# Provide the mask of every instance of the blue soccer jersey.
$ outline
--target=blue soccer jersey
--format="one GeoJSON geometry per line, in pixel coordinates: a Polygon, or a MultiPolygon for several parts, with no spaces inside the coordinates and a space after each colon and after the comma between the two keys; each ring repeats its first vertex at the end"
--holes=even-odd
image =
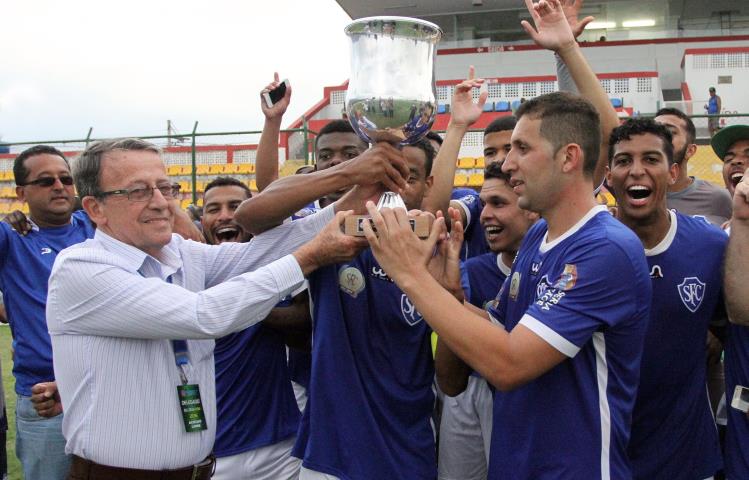
{"type": "Polygon", "coordinates": [[[466,299],[474,306],[484,309],[488,303],[496,298],[506,278],[510,273],[511,267],[504,264],[500,255],[490,252],[467,260],[461,266],[462,285],[466,299]]]}
{"type": "Polygon", "coordinates": [[[489,248],[482,228],[480,222],[480,217],[482,209],[481,201],[478,193],[471,189],[454,189],[451,196],[451,200],[459,203],[466,216],[466,225],[464,225],[464,238],[463,249],[461,259],[464,260],[489,252],[489,248]]]}
{"type": "Polygon", "coordinates": [[[294,435],[298,429],[300,414],[292,387],[284,340],[282,334],[260,323],[217,340],[214,351],[217,406],[217,425],[214,452],[217,457],[229,456],[277,443],[294,435]]]}
{"type": "Polygon", "coordinates": [[[434,479],[436,475],[435,443],[431,420],[434,403],[433,384],[434,372],[430,341],[430,329],[408,298],[385,273],[375,260],[370,250],[366,250],[350,262],[318,269],[309,278],[313,309],[313,341],[311,377],[307,403],[294,452],[306,468],[348,480],[381,479],[434,479]]]}
{"type": "Polygon", "coordinates": [[[727,423],[724,454],[726,479],[742,479],[749,478],[749,431],[749,420],[745,413],[730,406],[736,386],[749,387],[749,327],[729,323],[728,330],[728,335],[725,347],[725,390],[727,406],[727,423]]]}
{"type": "Polygon", "coordinates": [[[653,289],[653,300],[640,371],[640,383],[634,410],[630,441],[628,450],[634,477],[640,479],[676,479],[693,480],[711,477],[723,466],[717,432],[706,392],[706,338],[709,325],[722,301],[721,266],[727,240],[725,233],[701,220],[670,211],[671,227],[663,242],[646,252],[653,289]]]}
{"type": "Polygon", "coordinates": [[[490,314],[510,332],[520,323],[569,358],[534,380],[511,391],[496,393],[489,473],[491,479],[620,479],[632,477],[626,451],[630,430],[631,416],[638,384],[640,363],[651,298],[651,286],[642,246],[635,234],[612,217],[603,205],[594,208],[567,232],[551,242],[546,242],[547,224],[543,220],[531,227],[515,260],[511,276],[502,290],[498,304],[489,307],[490,314]]]}
{"type": "Polygon", "coordinates": [[[35,226],[25,237],[12,230],[8,224],[0,221],[0,285],[14,340],[14,356],[13,371],[16,381],[16,393],[30,397],[33,384],[54,380],[51,342],[46,323],[46,308],[48,279],[57,254],[63,249],[93,237],[94,228],[86,214],[82,211],[73,213],[70,224],[61,227],[39,228],[35,226]]]}

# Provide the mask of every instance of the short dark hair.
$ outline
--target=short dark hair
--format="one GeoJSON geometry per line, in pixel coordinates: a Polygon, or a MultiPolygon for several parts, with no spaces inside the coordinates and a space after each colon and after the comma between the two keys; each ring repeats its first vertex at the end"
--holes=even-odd
{"type": "Polygon", "coordinates": [[[710,88],[709,86],[709,91],[714,91],[712,92],[716,91],[715,87],[711,86],[710,88]]]}
{"type": "Polygon", "coordinates": [[[430,130],[425,134],[425,139],[434,141],[439,145],[441,146],[443,144],[443,140],[442,136],[438,134],[438,133],[431,130],[430,130]]]}
{"type": "Polygon", "coordinates": [[[101,193],[99,182],[101,174],[101,167],[103,159],[106,155],[114,151],[146,151],[155,153],[160,155],[161,151],[157,146],[145,140],[134,138],[120,138],[118,139],[103,140],[91,144],[84,150],[76,160],[73,167],[73,177],[75,181],[76,189],[79,197],[83,198],[87,196],[99,196],[101,193]]]}
{"type": "Polygon", "coordinates": [[[342,119],[337,119],[331,121],[323,126],[319,131],[315,139],[315,151],[317,151],[318,142],[321,137],[327,134],[336,133],[350,133],[357,134],[354,130],[349,121],[342,119]]]}
{"type": "Polygon", "coordinates": [[[504,131],[513,131],[517,123],[517,118],[513,115],[509,115],[507,116],[499,117],[494,120],[485,128],[484,133],[485,136],[489,134],[504,131]]]}
{"type": "Polygon", "coordinates": [[[55,155],[61,157],[65,162],[70,170],[70,165],[66,157],[61,151],[54,147],[46,145],[36,145],[23,151],[14,159],[13,170],[14,178],[16,185],[21,186],[25,185],[28,179],[29,172],[24,163],[27,159],[38,155],[47,154],[55,155]]]}
{"type": "Polygon", "coordinates": [[[502,170],[502,166],[501,162],[491,162],[485,166],[484,173],[484,181],[492,178],[502,180],[506,182],[509,186],[510,180],[510,175],[502,170]]]}
{"type": "Polygon", "coordinates": [[[239,180],[233,177],[223,176],[219,176],[214,179],[207,184],[204,189],[203,197],[205,198],[206,193],[211,189],[215,187],[228,186],[236,186],[242,188],[246,193],[248,198],[252,198],[252,193],[250,189],[246,184],[239,180]]]}
{"type": "Polygon", "coordinates": [[[436,152],[429,141],[425,138],[422,139],[414,143],[406,146],[415,147],[421,149],[425,154],[426,159],[425,164],[425,174],[427,178],[431,173],[432,168],[434,159],[436,155],[436,152]]]}
{"type": "Polygon", "coordinates": [[[691,118],[682,111],[676,108],[670,107],[665,107],[657,110],[655,117],[666,115],[670,115],[675,116],[681,119],[685,122],[687,133],[687,143],[691,144],[695,143],[696,139],[696,129],[694,124],[691,118]]]}
{"type": "Polygon", "coordinates": [[[583,173],[590,178],[594,173],[600,152],[601,139],[600,120],[598,113],[591,103],[576,94],[565,92],[554,92],[533,98],[522,103],[516,112],[516,116],[518,120],[527,115],[532,118],[541,120],[540,132],[541,136],[551,143],[555,153],[564,145],[572,143],[579,145],[584,154],[583,173]]]}
{"type": "Polygon", "coordinates": [[[655,135],[661,139],[664,151],[668,160],[670,166],[674,160],[674,151],[672,141],[672,135],[667,127],[648,118],[631,118],[621,125],[615,128],[610,135],[609,144],[608,160],[610,165],[613,158],[616,144],[622,141],[629,140],[634,136],[649,134],[655,135]]]}

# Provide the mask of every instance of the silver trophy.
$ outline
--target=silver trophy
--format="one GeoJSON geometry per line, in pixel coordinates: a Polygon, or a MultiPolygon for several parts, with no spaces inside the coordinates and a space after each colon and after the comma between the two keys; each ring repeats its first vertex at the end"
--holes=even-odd
{"type": "MultiPolygon", "coordinates": [[[[369,17],[354,21],[344,29],[351,41],[351,73],[346,96],[346,111],[348,119],[356,133],[368,143],[387,142],[399,145],[413,144],[423,138],[430,129],[436,116],[436,100],[434,62],[437,44],[442,36],[442,31],[437,25],[423,20],[403,17],[369,17]]],[[[385,192],[378,203],[378,208],[406,208],[401,196],[392,192],[385,192]]],[[[346,232],[354,235],[363,234],[361,227],[363,216],[351,219],[351,229],[347,223],[346,232]]],[[[412,220],[415,231],[422,237],[425,229],[412,220]]]]}

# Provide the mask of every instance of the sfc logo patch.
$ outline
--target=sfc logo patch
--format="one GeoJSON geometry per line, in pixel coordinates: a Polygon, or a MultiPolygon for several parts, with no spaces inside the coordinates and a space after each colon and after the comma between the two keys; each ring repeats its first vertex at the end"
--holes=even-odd
{"type": "Polygon", "coordinates": [[[361,271],[355,267],[349,266],[343,266],[339,272],[339,285],[340,289],[355,299],[364,288],[365,284],[364,276],[361,271]]]}
{"type": "Polygon", "coordinates": [[[681,299],[685,306],[694,314],[700,306],[704,297],[706,284],[695,277],[686,277],[681,284],[678,285],[678,291],[681,299]]]}
{"type": "Polygon", "coordinates": [[[414,326],[422,321],[423,319],[422,315],[418,311],[407,296],[406,294],[402,294],[401,299],[401,305],[402,315],[404,319],[410,326],[414,326]]]}

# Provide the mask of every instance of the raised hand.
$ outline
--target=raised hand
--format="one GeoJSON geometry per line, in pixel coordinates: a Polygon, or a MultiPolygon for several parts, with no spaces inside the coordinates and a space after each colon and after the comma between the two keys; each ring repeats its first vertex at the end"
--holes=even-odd
{"type": "Polygon", "coordinates": [[[484,84],[484,79],[475,79],[475,69],[470,65],[468,79],[459,84],[455,87],[452,99],[450,124],[460,126],[467,128],[479,119],[488,96],[488,92],[485,88],[481,92],[477,102],[473,102],[472,93],[473,88],[479,88],[484,84]]]}
{"type": "Polygon", "coordinates": [[[575,38],[579,37],[582,33],[587,25],[595,19],[593,16],[588,16],[580,20],[578,18],[579,12],[583,5],[584,0],[561,0],[561,5],[565,16],[575,38]]]}
{"type": "Polygon", "coordinates": [[[278,87],[281,83],[280,78],[277,72],[274,72],[274,81],[269,84],[260,92],[261,110],[267,119],[280,119],[283,115],[288,107],[290,102],[291,92],[291,85],[288,85],[284,96],[276,103],[272,107],[268,107],[262,95],[271,91],[278,87]]]}
{"type": "MultiPolygon", "coordinates": [[[[450,235],[448,236],[446,231],[441,235],[437,246],[436,253],[429,262],[428,267],[430,274],[439,282],[441,286],[447,290],[460,301],[464,300],[461,279],[461,273],[460,269],[461,257],[461,249],[463,241],[463,229],[460,212],[453,208],[449,208],[448,212],[453,223],[450,235]]],[[[437,218],[442,217],[442,213],[438,211],[437,218]]]]}
{"type": "Polygon", "coordinates": [[[536,3],[531,0],[525,0],[529,12],[534,22],[535,28],[528,21],[522,20],[521,25],[526,31],[536,44],[544,48],[558,52],[575,45],[575,39],[559,0],[541,0],[536,3]]]}

